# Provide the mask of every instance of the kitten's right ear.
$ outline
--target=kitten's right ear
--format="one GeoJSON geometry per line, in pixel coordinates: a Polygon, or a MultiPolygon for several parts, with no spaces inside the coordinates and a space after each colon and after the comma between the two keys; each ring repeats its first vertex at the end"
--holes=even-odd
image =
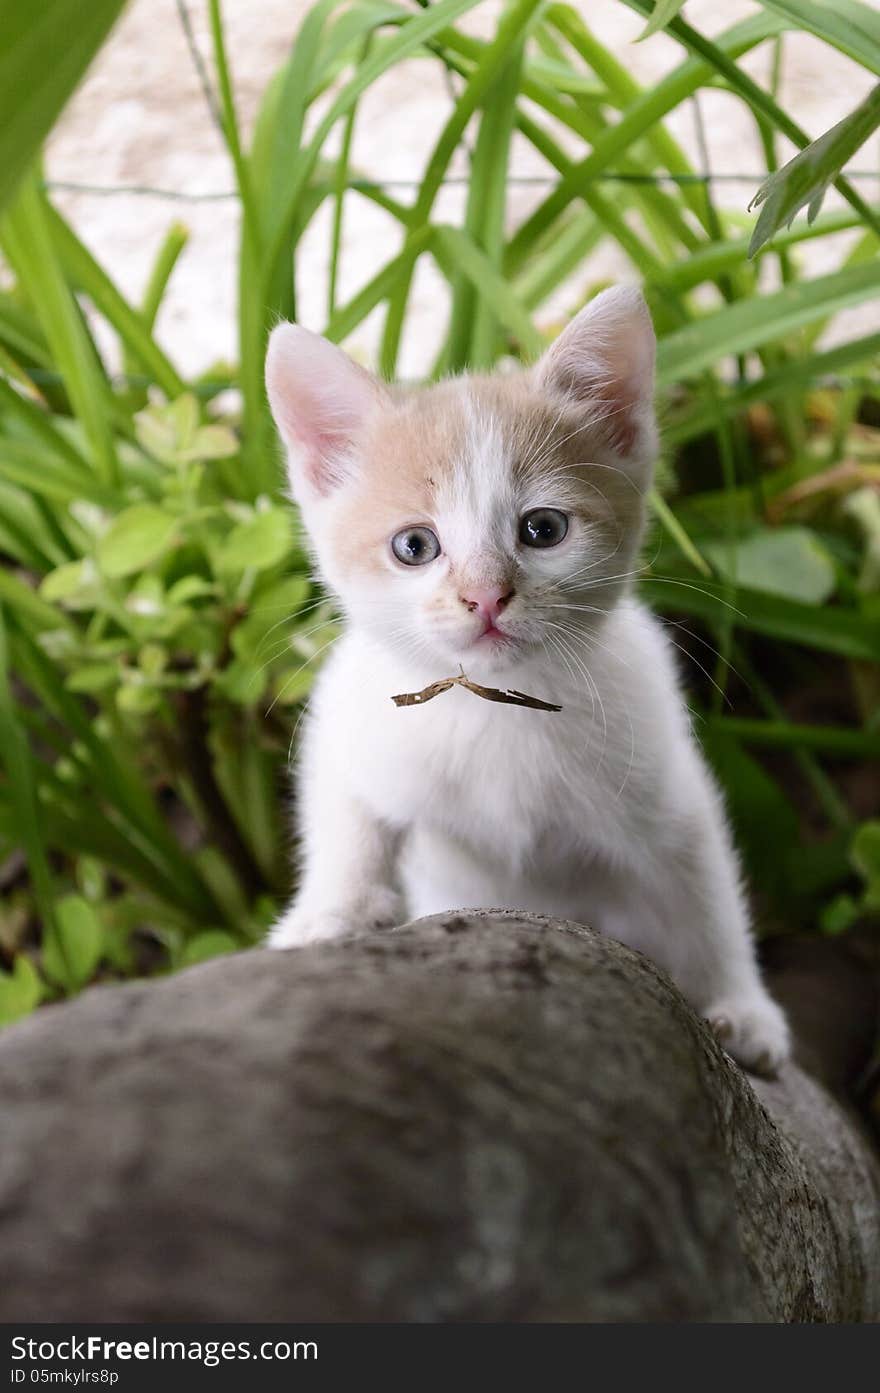
{"type": "Polygon", "coordinates": [[[351,444],[368,415],[381,400],[384,392],[379,383],[356,364],[337,346],[298,325],[283,322],[270,335],[266,363],[266,385],[273,418],[288,451],[291,486],[297,499],[325,495],[351,475],[351,444]]]}

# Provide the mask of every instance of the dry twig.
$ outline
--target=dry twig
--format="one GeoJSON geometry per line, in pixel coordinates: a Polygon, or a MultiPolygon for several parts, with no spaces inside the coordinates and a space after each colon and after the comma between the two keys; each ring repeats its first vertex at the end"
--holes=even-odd
{"type": "Polygon", "coordinates": [[[460,686],[485,700],[552,712],[562,711],[562,707],[514,690],[503,691],[495,688],[485,687],[473,682],[467,677],[462,669],[459,675],[436,681],[418,692],[395,695],[391,698],[398,707],[421,705],[455,686],[460,686]]]}

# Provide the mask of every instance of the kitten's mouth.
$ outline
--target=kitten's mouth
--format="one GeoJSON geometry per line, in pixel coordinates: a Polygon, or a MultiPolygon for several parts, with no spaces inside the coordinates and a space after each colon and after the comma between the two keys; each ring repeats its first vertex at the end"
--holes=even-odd
{"type": "Polygon", "coordinates": [[[473,642],[473,646],[483,646],[500,644],[513,642],[513,636],[503,631],[496,627],[495,624],[490,622],[483,631],[473,642]]]}

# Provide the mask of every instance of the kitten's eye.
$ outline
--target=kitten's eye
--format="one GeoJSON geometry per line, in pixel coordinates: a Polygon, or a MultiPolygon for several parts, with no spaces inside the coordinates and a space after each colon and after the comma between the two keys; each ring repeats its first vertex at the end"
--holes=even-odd
{"type": "Polygon", "coordinates": [[[568,517],[561,511],[550,508],[539,508],[526,513],[520,521],[519,540],[525,545],[538,548],[554,547],[563,541],[568,531],[568,517]]]}
{"type": "Polygon", "coordinates": [[[417,526],[405,529],[396,534],[391,541],[391,547],[395,557],[405,565],[414,566],[423,565],[435,559],[440,553],[440,543],[435,533],[430,528],[417,526]]]}

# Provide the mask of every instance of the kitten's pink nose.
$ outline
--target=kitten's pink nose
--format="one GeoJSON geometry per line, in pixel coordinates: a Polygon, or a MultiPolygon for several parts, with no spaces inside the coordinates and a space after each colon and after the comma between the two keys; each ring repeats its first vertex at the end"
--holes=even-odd
{"type": "Polygon", "coordinates": [[[494,624],[501,612],[508,604],[515,594],[514,589],[500,586],[473,588],[460,596],[462,602],[470,612],[477,613],[489,624],[494,624]]]}

